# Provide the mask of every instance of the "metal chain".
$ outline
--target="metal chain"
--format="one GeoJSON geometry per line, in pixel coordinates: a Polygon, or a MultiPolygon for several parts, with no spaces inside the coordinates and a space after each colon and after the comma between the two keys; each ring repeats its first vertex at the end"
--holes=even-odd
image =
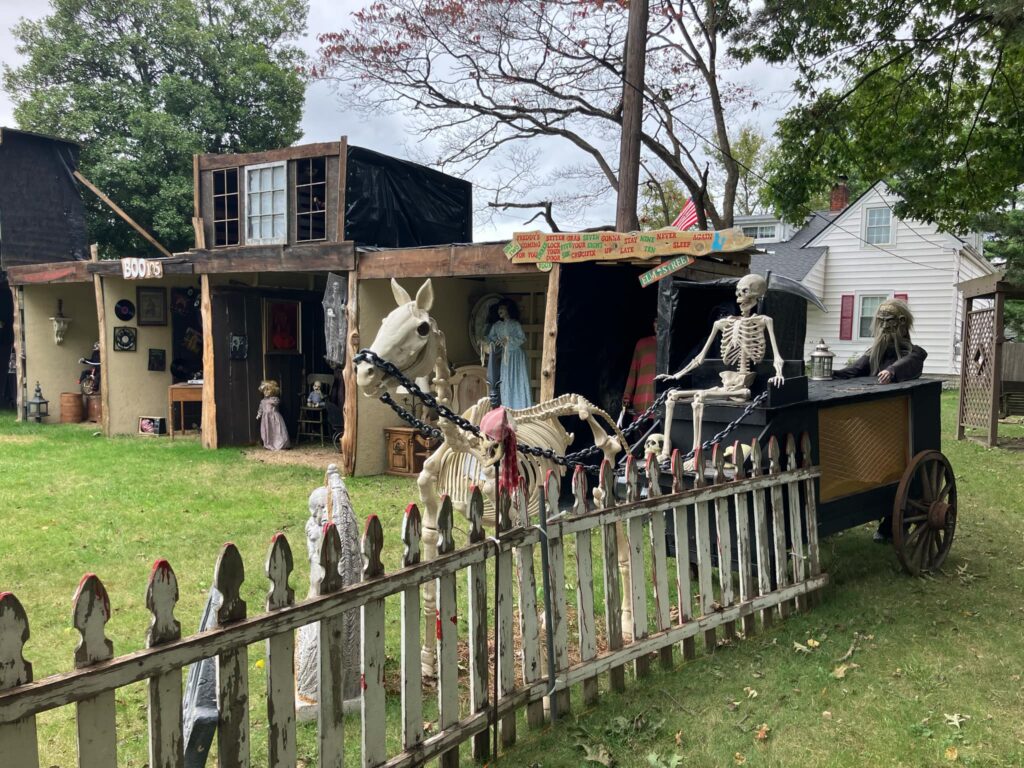
{"type": "MultiPolygon", "coordinates": [[[[352,358],[354,363],[369,363],[396,379],[412,396],[417,398],[441,417],[476,436],[481,434],[480,428],[438,401],[436,397],[424,391],[395,365],[368,349],[363,349],[352,358]]],[[[600,449],[596,446],[563,456],[557,454],[551,449],[541,448],[517,442],[517,450],[535,457],[545,458],[565,467],[584,466],[589,473],[596,474],[600,468],[584,464],[582,460],[598,453],[600,449]]],[[[389,407],[402,419],[418,430],[422,436],[442,440],[443,434],[441,430],[424,422],[394,400],[390,393],[386,391],[379,396],[380,401],[389,407]]],[[[762,403],[767,399],[769,391],[765,390],[752,400],[740,415],[701,446],[702,450],[706,450],[726,437],[762,403]]],[[[622,433],[628,439],[647,421],[653,419],[654,412],[663,405],[671,390],[666,390],[622,433]]],[[[691,459],[695,453],[691,450],[683,456],[683,460],[691,459]]]]}

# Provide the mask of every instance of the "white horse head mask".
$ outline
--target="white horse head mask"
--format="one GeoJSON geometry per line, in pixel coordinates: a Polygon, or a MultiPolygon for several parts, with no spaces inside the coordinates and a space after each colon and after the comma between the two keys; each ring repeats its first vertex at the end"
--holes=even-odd
{"type": "MultiPolygon", "coordinates": [[[[394,364],[407,376],[414,379],[429,375],[433,369],[441,348],[441,334],[434,319],[428,314],[434,299],[431,281],[427,279],[418,289],[415,299],[411,298],[408,292],[393,278],[391,284],[393,294],[398,306],[385,317],[377,334],[369,349],[385,360],[394,364]]],[[[366,393],[373,394],[383,385],[384,373],[369,363],[364,362],[356,365],[356,384],[366,393]]]]}

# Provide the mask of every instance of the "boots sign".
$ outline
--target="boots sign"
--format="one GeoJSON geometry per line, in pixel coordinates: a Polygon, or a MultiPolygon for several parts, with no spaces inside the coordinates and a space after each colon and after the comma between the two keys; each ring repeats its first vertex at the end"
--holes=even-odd
{"type": "Polygon", "coordinates": [[[158,279],[163,277],[163,265],[160,260],[139,258],[122,258],[121,262],[123,278],[127,280],[150,279],[158,279]]]}

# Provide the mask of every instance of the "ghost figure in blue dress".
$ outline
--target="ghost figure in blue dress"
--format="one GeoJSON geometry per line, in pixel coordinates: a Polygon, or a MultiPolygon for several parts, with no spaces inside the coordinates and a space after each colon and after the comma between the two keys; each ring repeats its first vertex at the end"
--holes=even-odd
{"type": "Polygon", "coordinates": [[[493,306],[497,317],[492,323],[487,333],[486,341],[490,344],[491,359],[487,369],[492,390],[497,387],[501,406],[514,409],[530,407],[532,402],[526,356],[523,348],[526,338],[518,319],[518,306],[510,299],[502,299],[493,306]],[[500,366],[496,364],[500,358],[500,366]]]}

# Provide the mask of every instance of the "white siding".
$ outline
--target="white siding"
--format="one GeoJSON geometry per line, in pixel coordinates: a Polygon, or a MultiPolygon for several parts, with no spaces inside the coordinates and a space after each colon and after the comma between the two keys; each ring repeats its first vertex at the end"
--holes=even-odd
{"type": "Polygon", "coordinates": [[[860,295],[906,293],[915,318],[913,342],[929,352],[924,371],[928,374],[955,374],[959,372],[958,361],[954,356],[954,345],[959,335],[957,282],[991,271],[991,267],[971,256],[960,255],[963,244],[956,238],[939,231],[933,224],[893,220],[894,236],[891,244],[877,247],[864,243],[865,208],[887,204],[893,206],[898,198],[880,183],[851,206],[830,226],[808,245],[828,247],[827,255],[814,269],[824,265],[820,291],[811,285],[812,271],[803,282],[821,297],[829,311],[827,315],[814,308],[809,308],[805,356],[809,355],[819,338],[824,338],[836,356],[836,368],[841,367],[849,359],[859,356],[870,344],[870,340],[858,338],[859,299],[860,295]],[[841,296],[851,293],[856,297],[852,340],[840,340],[841,296]]]}

